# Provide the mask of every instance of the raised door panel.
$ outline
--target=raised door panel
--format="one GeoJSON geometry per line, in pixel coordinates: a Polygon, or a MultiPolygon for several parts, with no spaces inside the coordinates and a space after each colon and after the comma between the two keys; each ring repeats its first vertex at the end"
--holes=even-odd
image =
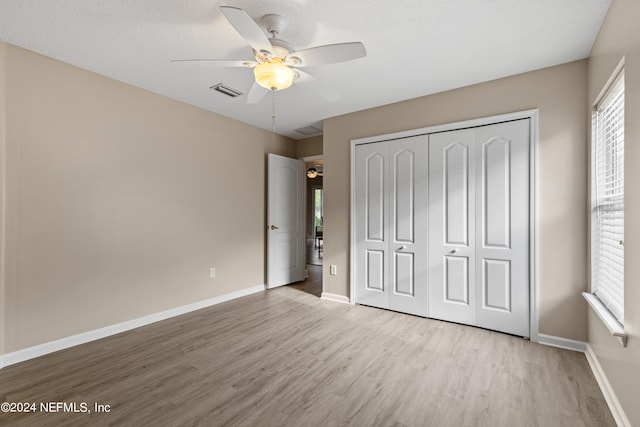
{"type": "Polygon", "coordinates": [[[474,272],[475,256],[475,239],[473,218],[475,206],[475,184],[473,179],[475,171],[474,157],[475,149],[475,130],[467,129],[429,135],[429,313],[430,317],[462,323],[475,324],[475,276],[474,272]]]}
{"type": "Polygon", "coordinates": [[[385,177],[385,159],[381,154],[376,152],[366,157],[365,162],[365,180],[366,190],[364,218],[366,222],[366,240],[372,242],[383,242],[385,231],[385,177]]]}
{"type": "Polygon", "coordinates": [[[523,119],[478,128],[477,139],[480,148],[478,152],[477,197],[477,239],[480,243],[477,248],[476,278],[478,299],[477,306],[477,326],[523,336],[529,336],[529,171],[529,119],[523,119]]]}
{"type": "Polygon", "coordinates": [[[410,298],[414,298],[416,296],[415,287],[415,278],[414,257],[414,253],[394,253],[394,262],[393,269],[394,267],[393,288],[394,294],[410,298]]]}
{"type": "Polygon", "coordinates": [[[468,246],[469,240],[468,226],[469,222],[469,212],[468,208],[469,198],[469,157],[468,159],[469,146],[459,142],[454,142],[444,148],[443,195],[445,242],[448,245],[459,245],[468,246]]]}
{"type": "Polygon", "coordinates": [[[444,271],[445,277],[443,281],[444,287],[444,298],[445,302],[469,306],[469,265],[467,257],[444,256],[444,271]]]}
{"type": "Polygon", "coordinates": [[[511,266],[509,260],[501,260],[483,259],[482,272],[482,308],[488,310],[496,310],[508,313],[512,312],[512,306],[511,291],[512,287],[511,278],[511,266]]]}
{"type": "Polygon", "coordinates": [[[355,184],[355,223],[354,282],[355,302],[382,308],[389,308],[389,240],[388,223],[389,199],[388,194],[389,146],[388,142],[375,143],[355,146],[355,168],[354,172],[355,184]]]}
{"type": "Polygon", "coordinates": [[[484,247],[503,248],[508,249],[511,245],[511,238],[510,234],[511,224],[511,141],[501,137],[494,137],[482,143],[481,160],[481,168],[482,178],[481,182],[482,208],[482,243],[484,247]]]}
{"type": "Polygon", "coordinates": [[[394,220],[394,236],[396,242],[409,243],[414,243],[415,205],[416,199],[415,188],[415,174],[416,152],[403,147],[394,154],[393,161],[393,170],[394,180],[393,184],[394,220]]]}
{"type": "Polygon", "coordinates": [[[384,264],[385,260],[385,252],[378,250],[366,250],[365,265],[364,269],[366,274],[364,278],[365,291],[384,292],[385,284],[385,268],[384,264]]]}
{"type": "Polygon", "coordinates": [[[422,316],[427,316],[428,279],[427,275],[428,207],[428,140],[426,135],[422,135],[390,142],[390,180],[389,184],[390,194],[390,252],[392,259],[390,267],[390,309],[422,316]]]}

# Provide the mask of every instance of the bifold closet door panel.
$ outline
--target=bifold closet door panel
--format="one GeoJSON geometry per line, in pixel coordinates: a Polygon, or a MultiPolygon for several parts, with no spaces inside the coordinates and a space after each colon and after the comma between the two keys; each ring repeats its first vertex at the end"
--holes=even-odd
{"type": "Polygon", "coordinates": [[[475,255],[475,129],[466,129],[439,133],[429,135],[429,317],[467,324],[475,324],[476,317],[475,255]]]}
{"type": "Polygon", "coordinates": [[[389,184],[390,204],[389,214],[390,250],[390,280],[389,309],[427,317],[428,305],[427,301],[428,293],[427,261],[428,221],[428,137],[424,135],[392,141],[389,146],[390,180],[389,184]]]}
{"type": "Polygon", "coordinates": [[[429,290],[429,317],[472,325],[522,336],[529,336],[529,172],[529,120],[525,119],[467,129],[432,134],[429,138],[430,155],[429,290]]]}
{"type": "Polygon", "coordinates": [[[477,326],[523,336],[529,336],[530,301],[529,272],[529,149],[530,121],[525,119],[481,127],[476,130],[478,172],[476,182],[477,209],[476,222],[476,276],[478,303],[477,308],[477,326]]]}
{"type": "Polygon", "coordinates": [[[427,258],[428,220],[428,152],[427,137],[423,135],[403,139],[358,145],[355,150],[355,253],[354,257],[355,279],[354,289],[356,303],[394,310],[407,313],[426,316],[428,308],[427,258]]]}
{"type": "Polygon", "coordinates": [[[388,225],[389,207],[388,173],[389,169],[389,142],[380,142],[371,144],[357,145],[355,151],[355,259],[355,302],[382,308],[389,308],[389,229],[388,225]]]}

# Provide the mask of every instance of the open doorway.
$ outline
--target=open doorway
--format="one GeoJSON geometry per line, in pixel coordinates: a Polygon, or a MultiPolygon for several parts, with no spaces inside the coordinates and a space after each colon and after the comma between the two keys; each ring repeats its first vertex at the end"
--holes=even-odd
{"type": "Polygon", "coordinates": [[[323,212],[324,206],[323,176],[324,178],[323,161],[321,156],[314,156],[300,159],[306,162],[306,253],[307,280],[291,285],[291,286],[307,293],[320,297],[322,292],[322,268],[324,249],[324,216],[323,212]]]}
{"type": "Polygon", "coordinates": [[[324,243],[324,218],[323,210],[324,204],[323,181],[324,172],[323,169],[323,160],[320,159],[311,161],[306,163],[307,173],[307,209],[306,224],[307,240],[306,244],[307,254],[307,265],[322,266],[323,261],[324,243]]]}
{"type": "Polygon", "coordinates": [[[323,259],[324,242],[323,233],[323,190],[322,186],[314,185],[311,189],[311,209],[313,210],[312,227],[312,242],[307,242],[307,263],[313,265],[323,265],[323,259]]]}

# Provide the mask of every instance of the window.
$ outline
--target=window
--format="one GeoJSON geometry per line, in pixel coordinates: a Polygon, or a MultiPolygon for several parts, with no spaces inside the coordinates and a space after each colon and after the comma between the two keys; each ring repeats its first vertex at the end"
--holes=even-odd
{"type": "Polygon", "coordinates": [[[314,202],[314,222],[315,226],[319,227],[323,227],[323,191],[322,187],[314,187],[313,189],[314,199],[313,204],[314,202]]]}
{"type": "Polygon", "coordinates": [[[592,292],[622,325],[624,320],[624,70],[622,70],[614,80],[597,105],[594,113],[593,132],[592,194],[591,245],[591,276],[592,292]]]}

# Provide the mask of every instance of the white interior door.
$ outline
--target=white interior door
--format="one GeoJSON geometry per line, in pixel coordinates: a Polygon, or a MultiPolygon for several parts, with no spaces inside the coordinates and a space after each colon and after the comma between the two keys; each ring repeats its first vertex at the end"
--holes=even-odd
{"type": "Polygon", "coordinates": [[[389,206],[388,195],[389,145],[388,141],[370,144],[358,145],[355,151],[355,253],[354,265],[355,271],[355,303],[369,305],[381,308],[389,308],[389,237],[388,218],[389,206]]]}
{"type": "Polygon", "coordinates": [[[428,292],[427,269],[428,213],[428,151],[427,136],[423,135],[394,141],[390,144],[389,155],[390,174],[389,179],[389,200],[390,278],[389,309],[417,315],[426,316],[428,312],[427,296],[428,292]]]}
{"type": "Polygon", "coordinates": [[[529,336],[530,301],[529,272],[529,123],[529,119],[508,122],[476,128],[477,157],[476,200],[476,278],[478,298],[477,311],[477,326],[521,336],[529,336]]]}
{"type": "Polygon", "coordinates": [[[268,200],[267,233],[268,238],[267,287],[271,288],[304,280],[305,264],[305,187],[304,162],[270,153],[268,157],[268,200]]]}
{"type": "Polygon", "coordinates": [[[428,178],[428,152],[426,135],[411,138],[360,145],[355,148],[355,233],[356,243],[354,264],[355,272],[355,302],[424,316],[427,314],[427,271],[426,266],[427,252],[428,210],[427,204],[428,178]]]}
{"type": "Polygon", "coordinates": [[[429,180],[430,186],[429,207],[430,211],[429,230],[430,239],[429,248],[429,317],[468,324],[476,324],[475,253],[475,133],[474,129],[459,130],[429,135],[429,180]]]}

